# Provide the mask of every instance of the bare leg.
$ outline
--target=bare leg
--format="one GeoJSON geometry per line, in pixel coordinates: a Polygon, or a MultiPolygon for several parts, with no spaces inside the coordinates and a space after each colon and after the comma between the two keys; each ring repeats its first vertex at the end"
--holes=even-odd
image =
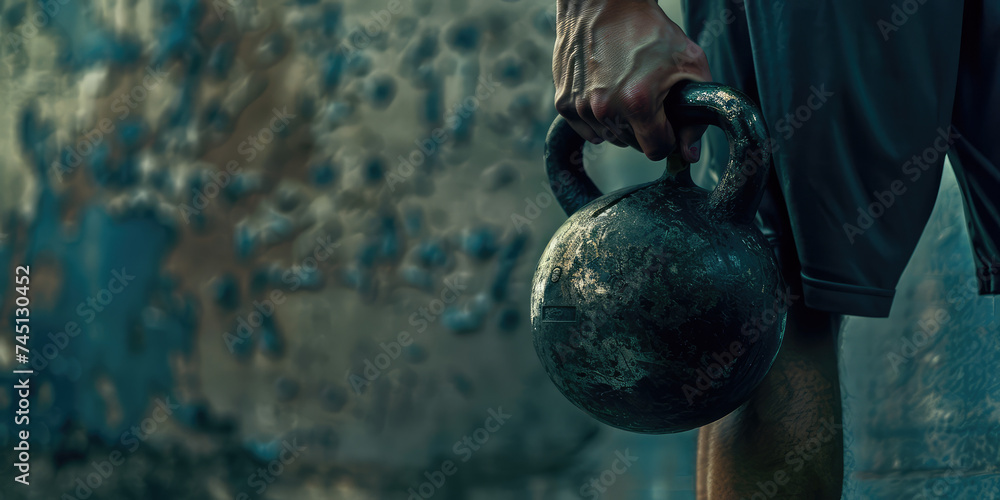
{"type": "Polygon", "coordinates": [[[837,368],[837,336],[841,323],[841,316],[809,309],[799,302],[789,310],[785,336],[781,350],[769,373],[748,402],[726,417],[701,429],[699,433],[697,465],[697,498],[704,500],[749,500],[778,498],[801,499],[840,499],[843,474],[842,418],[839,379],[837,368]]]}

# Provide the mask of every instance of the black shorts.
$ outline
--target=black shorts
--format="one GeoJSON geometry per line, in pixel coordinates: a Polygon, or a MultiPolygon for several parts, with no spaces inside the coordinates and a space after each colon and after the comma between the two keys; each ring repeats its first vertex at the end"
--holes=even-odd
{"type": "MultiPolygon", "coordinates": [[[[773,142],[773,174],[757,220],[774,247],[787,280],[802,290],[807,307],[857,316],[884,317],[889,314],[897,283],[920,238],[937,198],[946,152],[950,157],[961,190],[977,268],[980,294],[997,294],[1000,289],[1000,18],[1000,0],[684,0],[687,34],[705,50],[715,80],[741,89],[759,102],[773,142]]],[[[711,129],[704,138],[706,168],[693,172],[701,185],[708,187],[727,163],[722,133],[711,129]]]]}

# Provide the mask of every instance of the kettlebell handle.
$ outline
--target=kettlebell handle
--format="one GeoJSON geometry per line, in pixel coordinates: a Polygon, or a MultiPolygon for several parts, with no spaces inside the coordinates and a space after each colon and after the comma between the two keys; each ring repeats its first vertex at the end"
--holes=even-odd
{"type": "MultiPolygon", "coordinates": [[[[709,194],[708,205],[709,215],[718,220],[729,220],[740,223],[750,223],[754,218],[764,192],[770,161],[769,139],[760,112],[750,98],[735,88],[715,83],[682,81],[672,87],[665,101],[665,112],[676,130],[681,125],[714,125],[725,131],[730,147],[729,162],[715,189],[709,194]]],[[[585,172],[583,161],[583,140],[562,116],[555,119],[548,133],[544,154],[547,175],[556,198],[568,216],[583,206],[601,196],[601,192],[585,172]]]]}

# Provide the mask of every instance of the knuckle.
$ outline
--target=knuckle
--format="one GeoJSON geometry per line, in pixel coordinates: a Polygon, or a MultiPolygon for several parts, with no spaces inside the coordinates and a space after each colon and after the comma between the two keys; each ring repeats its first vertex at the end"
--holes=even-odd
{"type": "Polygon", "coordinates": [[[572,98],[564,94],[558,94],[555,101],[555,107],[558,113],[563,116],[568,118],[577,116],[578,112],[576,104],[572,98]]]}
{"type": "Polygon", "coordinates": [[[602,123],[608,121],[613,117],[614,113],[609,101],[607,99],[600,97],[594,97],[590,103],[591,109],[596,119],[602,123]]]}
{"type": "Polygon", "coordinates": [[[654,109],[652,96],[653,92],[651,88],[648,84],[639,84],[624,88],[618,99],[621,104],[623,112],[630,117],[634,117],[643,118],[651,115],[654,109]]]}
{"type": "Polygon", "coordinates": [[[652,113],[652,105],[651,100],[643,96],[631,96],[623,101],[623,109],[626,114],[631,117],[643,119],[651,115],[652,113]]]}

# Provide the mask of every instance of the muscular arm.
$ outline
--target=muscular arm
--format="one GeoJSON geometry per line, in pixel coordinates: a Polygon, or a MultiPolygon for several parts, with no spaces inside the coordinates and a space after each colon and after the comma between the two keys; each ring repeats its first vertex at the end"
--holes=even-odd
{"type": "Polygon", "coordinates": [[[654,0],[557,0],[557,35],[553,60],[553,75],[556,88],[556,108],[582,137],[595,144],[606,140],[620,146],[631,146],[644,152],[650,159],[661,160],[679,143],[681,155],[689,162],[697,161],[699,152],[691,147],[704,131],[704,127],[689,127],[669,123],[664,113],[663,102],[672,85],[684,79],[709,82],[712,78],[703,51],[683,33],[679,26],[669,19],[654,0]]]}

